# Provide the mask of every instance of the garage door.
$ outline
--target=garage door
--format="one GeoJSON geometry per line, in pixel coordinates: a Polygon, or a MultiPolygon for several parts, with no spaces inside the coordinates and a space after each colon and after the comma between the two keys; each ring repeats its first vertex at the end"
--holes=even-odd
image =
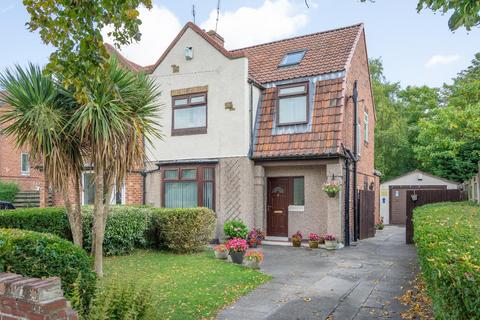
{"type": "Polygon", "coordinates": [[[422,189],[433,190],[445,190],[447,186],[416,186],[410,185],[408,186],[394,186],[390,187],[390,224],[399,224],[403,225],[406,223],[407,195],[407,190],[418,190],[422,189]]]}

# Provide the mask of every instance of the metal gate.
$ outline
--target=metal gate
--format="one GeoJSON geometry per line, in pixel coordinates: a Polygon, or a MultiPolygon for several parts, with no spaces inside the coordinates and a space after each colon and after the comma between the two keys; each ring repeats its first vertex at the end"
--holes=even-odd
{"type": "Polygon", "coordinates": [[[360,221],[360,239],[364,239],[375,236],[375,191],[363,190],[359,190],[359,199],[360,221]]]}
{"type": "Polygon", "coordinates": [[[416,207],[427,204],[431,203],[444,202],[453,202],[464,201],[468,199],[468,195],[465,191],[457,190],[408,190],[406,196],[406,211],[407,215],[406,222],[406,244],[413,244],[413,235],[414,233],[412,216],[413,218],[413,211],[416,207]]]}

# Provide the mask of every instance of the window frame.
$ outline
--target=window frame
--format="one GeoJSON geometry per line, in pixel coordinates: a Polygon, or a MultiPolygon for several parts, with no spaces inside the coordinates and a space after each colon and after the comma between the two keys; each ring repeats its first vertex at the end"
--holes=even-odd
{"type": "Polygon", "coordinates": [[[165,184],[171,182],[195,182],[197,185],[197,207],[203,207],[203,192],[204,186],[206,182],[212,182],[212,210],[215,211],[216,193],[216,175],[215,170],[216,166],[214,165],[201,164],[201,165],[178,166],[174,167],[166,167],[161,169],[161,207],[165,209],[165,184]],[[195,179],[182,179],[182,171],[194,169],[196,170],[196,175],[195,179]],[[176,170],[178,179],[165,178],[165,171],[176,170]],[[205,169],[212,169],[213,174],[211,180],[204,180],[204,173],[205,169]]]}
{"type": "Polygon", "coordinates": [[[300,82],[282,85],[277,86],[276,95],[276,126],[288,126],[302,124],[309,124],[309,112],[310,108],[309,93],[309,82],[307,81],[305,82],[300,82]],[[306,102],[305,106],[306,110],[306,117],[304,121],[288,122],[284,123],[280,122],[280,100],[285,99],[299,97],[303,97],[301,96],[305,96],[306,102]],[[303,86],[305,87],[305,91],[301,93],[284,94],[280,94],[281,89],[303,86]]]}
{"type": "MultiPolygon", "coordinates": [[[[125,179],[122,183],[122,187],[120,188],[121,196],[121,202],[120,204],[116,203],[117,195],[117,188],[115,183],[114,185],[110,200],[110,205],[126,205],[126,186],[125,179]]],[[[84,205],[94,205],[92,204],[86,204],[85,201],[85,188],[86,190],[85,181],[85,174],[92,174],[95,172],[92,170],[83,170],[81,174],[81,204],[84,205]]],[[[95,182],[95,178],[94,176],[93,185],[95,182]]],[[[94,196],[96,195],[94,191],[94,196]]]]}
{"type": "Polygon", "coordinates": [[[208,96],[207,92],[199,92],[201,93],[196,93],[181,95],[172,96],[172,116],[171,135],[174,136],[188,135],[201,134],[206,134],[208,126],[208,96]],[[205,106],[205,126],[190,128],[183,128],[175,129],[175,111],[181,109],[191,109],[200,106],[205,106]],[[192,103],[190,99],[201,96],[205,96],[205,102],[196,102],[192,103]],[[180,100],[182,99],[187,99],[187,104],[175,106],[175,100],[180,100]]]}
{"type": "Polygon", "coordinates": [[[364,115],[363,122],[364,122],[363,126],[364,132],[363,136],[363,140],[366,145],[368,145],[369,141],[369,115],[367,111],[364,111],[364,115]]]}
{"type": "Polygon", "coordinates": [[[291,201],[293,206],[305,206],[305,176],[292,176],[294,177],[290,177],[291,199],[291,201]],[[303,181],[303,204],[294,204],[295,196],[295,179],[302,179],[303,181]]]}
{"type": "Polygon", "coordinates": [[[31,168],[30,165],[30,158],[29,153],[25,152],[22,152],[21,155],[20,169],[21,175],[26,176],[30,175],[31,168]],[[26,162],[27,166],[27,170],[25,171],[23,170],[24,158],[25,154],[27,158],[26,162]]]}
{"type": "Polygon", "coordinates": [[[279,68],[292,66],[299,65],[302,61],[304,58],[307,51],[306,49],[300,49],[302,50],[298,50],[290,52],[285,53],[282,58],[278,66],[279,68]],[[294,63],[281,63],[285,60],[288,55],[296,54],[297,53],[303,53],[303,54],[299,61],[294,63]]]}

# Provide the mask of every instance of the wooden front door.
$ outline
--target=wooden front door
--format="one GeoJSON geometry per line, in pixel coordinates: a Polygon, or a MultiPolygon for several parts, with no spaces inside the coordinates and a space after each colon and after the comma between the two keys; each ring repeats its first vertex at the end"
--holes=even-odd
{"type": "Polygon", "coordinates": [[[268,181],[267,210],[267,236],[275,236],[288,237],[288,208],[292,195],[290,185],[290,179],[286,178],[269,178],[268,181]]]}

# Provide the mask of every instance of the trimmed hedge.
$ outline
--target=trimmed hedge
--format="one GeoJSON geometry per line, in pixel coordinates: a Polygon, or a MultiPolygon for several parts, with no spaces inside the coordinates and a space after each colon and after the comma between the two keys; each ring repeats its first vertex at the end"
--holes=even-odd
{"type": "Polygon", "coordinates": [[[16,196],[20,189],[18,184],[14,182],[4,182],[0,181],[0,201],[14,202],[16,196]]]}
{"type": "Polygon", "coordinates": [[[13,272],[26,276],[35,277],[39,278],[57,276],[61,278],[62,287],[67,298],[71,298],[75,286],[79,286],[77,290],[82,293],[82,304],[88,306],[95,290],[96,277],[92,270],[92,261],[90,257],[84,250],[70,242],[54,235],[16,229],[0,229],[0,261],[3,271],[13,272]]]}
{"type": "Polygon", "coordinates": [[[212,239],[215,226],[216,217],[213,211],[207,208],[171,208],[164,208],[160,209],[153,209],[153,231],[154,243],[159,247],[178,253],[182,253],[195,252],[204,249],[206,244],[212,239]]]}
{"type": "Polygon", "coordinates": [[[478,319],[480,312],[480,207],[469,203],[438,203],[420,207],[414,210],[414,240],[416,244],[418,257],[423,275],[427,285],[428,292],[432,299],[436,319],[478,319]]]}

